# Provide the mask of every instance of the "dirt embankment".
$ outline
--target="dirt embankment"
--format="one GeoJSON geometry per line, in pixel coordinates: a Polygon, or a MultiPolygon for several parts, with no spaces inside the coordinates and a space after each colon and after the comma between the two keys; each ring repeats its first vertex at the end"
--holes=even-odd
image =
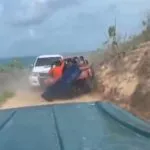
{"type": "Polygon", "coordinates": [[[100,66],[99,66],[97,74],[99,87],[98,87],[100,95],[104,98],[103,99],[111,101],[132,112],[135,114],[145,118],[150,119],[150,42],[148,42],[141,45],[139,45],[139,48],[130,52],[126,53],[124,56],[120,57],[116,57],[110,61],[100,66]]]}

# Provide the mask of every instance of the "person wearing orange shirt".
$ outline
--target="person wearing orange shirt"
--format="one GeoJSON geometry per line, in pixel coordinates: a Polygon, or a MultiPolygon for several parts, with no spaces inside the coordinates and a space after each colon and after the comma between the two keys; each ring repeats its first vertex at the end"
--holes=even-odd
{"type": "Polygon", "coordinates": [[[45,81],[46,86],[47,85],[53,84],[62,77],[65,64],[63,60],[62,59],[58,61],[54,63],[54,64],[50,70],[48,74],[51,76],[45,81]]]}
{"type": "Polygon", "coordinates": [[[57,80],[61,78],[63,74],[64,62],[63,60],[60,60],[56,62],[54,67],[49,71],[49,74],[53,76],[52,77],[56,80],[57,80]]]}

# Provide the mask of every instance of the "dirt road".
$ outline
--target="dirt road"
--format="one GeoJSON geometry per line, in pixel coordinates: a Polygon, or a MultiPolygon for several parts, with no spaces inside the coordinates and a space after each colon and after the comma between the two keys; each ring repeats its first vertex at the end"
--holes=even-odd
{"type": "Polygon", "coordinates": [[[22,91],[17,91],[16,96],[8,100],[2,105],[1,105],[0,109],[14,108],[19,107],[31,106],[40,105],[55,104],[66,103],[79,102],[83,102],[96,101],[100,99],[100,97],[95,94],[92,94],[84,95],[80,97],[75,98],[70,100],[56,100],[52,102],[47,102],[42,99],[40,95],[42,94],[39,92],[33,92],[28,90],[24,91],[26,90],[22,91]]]}

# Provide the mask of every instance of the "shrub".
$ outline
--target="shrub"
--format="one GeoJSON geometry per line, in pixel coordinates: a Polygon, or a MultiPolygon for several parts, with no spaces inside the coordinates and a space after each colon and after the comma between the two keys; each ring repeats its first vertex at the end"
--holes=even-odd
{"type": "Polygon", "coordinates": [[[8,99],[14,96],[16,94],[10,91],[4,91],[0,96],[0,103],[4,102],[8,99]]]}

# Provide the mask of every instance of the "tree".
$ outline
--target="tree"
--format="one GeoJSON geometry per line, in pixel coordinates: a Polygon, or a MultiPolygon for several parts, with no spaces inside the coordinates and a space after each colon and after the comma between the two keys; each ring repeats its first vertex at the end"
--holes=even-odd
{"type": "Polygon", "coordinates": [[[144,28],[142,32],[143,40],[145,41],[149,41],[150,39],[150,13],[148,13],[146,17],[142,22],[142,24],[144,28]]]}
{"type": "Polygon", "coordinates": [[[144,25],[144,30],[150,30],[150,13],[148,13],[146,17],[142,22],[143,27],[144,25]]]}
{"type": "Polygon", "coordinates": [[[116,30],[116,25],[113,25],[108,27],[108,31],[109,41],[111,41],[110,45],[111,44],[112,51],[113,50],[114,51],[115,49],[115,53],[117,51],[118,47],[117,37],[116,30]]]}
{"type": "Polygon", "coordinates": [[[108,34],[110,38],[115,39],[116,35],[116,28],[113,24],[113,26],[109,26],[108,30],[108,34]]]}
{"type": "Polygon", "coordinates": [[[8,65],[8,67],[13,68],[19,69],[23,69],[23,65],[19,59],[17,58],[13,59],[8,65]]]}

